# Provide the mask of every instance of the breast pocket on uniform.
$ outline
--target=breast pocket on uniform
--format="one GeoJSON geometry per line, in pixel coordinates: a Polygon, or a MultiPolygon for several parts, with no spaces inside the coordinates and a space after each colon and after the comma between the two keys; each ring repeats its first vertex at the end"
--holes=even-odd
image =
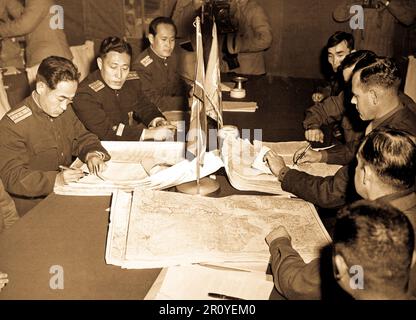
{"type": "Polygon", "coordinates": [[[32,170],[38,170],[49,171],[56,170],[58,166],[58,146],[55,140],[49,139],[45,139],[37,142],[33,145],[32,151],[32,155],[30,156],[29,165],[32,170]]]}

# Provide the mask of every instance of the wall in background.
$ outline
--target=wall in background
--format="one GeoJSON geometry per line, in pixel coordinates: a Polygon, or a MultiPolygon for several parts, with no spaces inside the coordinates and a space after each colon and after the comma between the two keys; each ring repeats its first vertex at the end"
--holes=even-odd
{"type": "Polygon", "coordinates": [[[318,78],[322,77],[320,60],[322,50],[329,36],[337,30],[346,30],[346,25],[334,22],[332,18],[332,12],[337,5],[344,1],[341,0],[258,0],[256,1],[262,5],[269,17],[273,30],[273,34],[274,38],[272,47],[266,53],[266,57],[267,67],[270,74],[284,76],[312,78],[318,78]]]}
{"type": "MultiPolygon", "coordinates": [[[[322,50],[329,36],[337,30],[348,31],[348,23],[336,23],[332,18],[332,11],[346,0],[256,0],[265,10],[272,26],[274,38],[272,46],[266,53],[267,70],[269,74],[287,77],[312,78],[323,78],[321,61],[326,58],[321,56],[322,50]]],[[[63,5],[65,10],[65,29],[70,45],[82,44],[86,38],[93,39],[99,44],[104,35],[121,35],[126,34],[123,28],[123,7],[132,0],[57,0],[58,3],[63,5]]],[[[175,0],[143,0],[148,3],[145,10],[146,14],[157,14],[154,12],[166,13],[172,10],[175,0]],[[154,9],[159,5],[159,10],[154,9]]],[[[401,48],[406,48],[410,42],[407,34],[411,29],[398,30],[397,43],[401,42],[401,48]]],[[[130,39],[135,51],[140,51],[140,39],[130,39]]],[[[416,25],[413,29],[413,43],[416,36],[416,25]]],[[[140,0],[135,0],[136,4],[140,0]]]]}

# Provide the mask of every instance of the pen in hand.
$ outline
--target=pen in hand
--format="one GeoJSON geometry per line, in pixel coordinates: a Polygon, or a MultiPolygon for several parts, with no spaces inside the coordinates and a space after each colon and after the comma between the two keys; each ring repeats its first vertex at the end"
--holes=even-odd
{"type": "Polygon", "coordinates": [[[304,151],[303,151],[293,160],[294,166],[295,164],[296,166],[299,161],[300,160],[305,156],[307,151],[311,148],[311,144],[309,142],[308,144],[304,151]]]}

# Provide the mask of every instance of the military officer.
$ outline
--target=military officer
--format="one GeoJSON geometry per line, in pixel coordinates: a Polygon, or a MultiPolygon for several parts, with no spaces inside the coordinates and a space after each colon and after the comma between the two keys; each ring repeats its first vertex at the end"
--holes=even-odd
{"type": "Polygon", "coordinates": [[[174,53],[176,31],[176,27],[172,19],[165,17],[157,17],[149,24],[149,35],[150,47],[143,51],[132,64],[132,69],[137,70],[142,82],[143,91],[146,95],[162,112],[174,110],[186,110],[187,102],[187,90],[186,85],[179,75],[178,70],[177,57],[174,53]]]}
{"type": "MultiPolygon", "coordinates": [[[[414,101],[402,101],[399,95],[400,78],[397,66],[390,58],[376,58],[376,60],[360,60],[354,69],[352,80],[352,96],[351,103],[355,104],[361,119],[369,122],[365,132],[365,136],[375,129],[388,126],[395,129],[406,131],[416,136],[416,114],[412,111],[414,107],[414,101]]],[[[354,195],[351,191],[352,184],[350,180],[351,175],[352,161],[338,170],[334,176],[322,177],[315,176],[293,169],[288,168],[280,156],[271,151],[265,155],[271,170],[281,182],[283,190],[290,192],[307,201],[324,208],[333,208],[341,206],[350,201],[349,197],[354,195]]],[[[356,142],[352,141],[351,145],[340,145],[328,150],[334,153],[339,158],[352,158],[345,155],[357,150],[353,147],[356,142]]],[[[318,151],[308,151],[305,156],[297,163],[312,162],[313,154],[318,151]]]]}
{"type": "Polygon", "coordinates": [[[92,73],[82,81],[74,99],[74,111],[87,129],[94,133],[102,140],[145,140],[150,139],[165,140],[173,136],[173,129],[153,103],[143,93],[137,71],[130,72],[130,66],[132,51],[130,44],[117,37],[108,37],[102,41],[97,62],[99,69],[92,73]],[[148,131],[145,127],[149,127],[148,131]]]}
{"type": "Polygon", "coordinates": [[[76,181],[85,174],[80,170],[69,170],[59,171],[59,166],[69,166],[73,160],[72,156],[77,156],[86,163],[92,173],[100,172],[104,167],[104,161],[110,159],[109,155],[100,142],[97,136],[87,131],[74,113],[70,105],[76,92],[79,76],[77,69],[70,60],[61,57],[51,56],[42,61],[37,73],[36,88],[33,93],[5,115],[0,122],[0,177],[15,203],[19,214],[22,215],[53,191],[55,183],[61,184],[76,181]]]}

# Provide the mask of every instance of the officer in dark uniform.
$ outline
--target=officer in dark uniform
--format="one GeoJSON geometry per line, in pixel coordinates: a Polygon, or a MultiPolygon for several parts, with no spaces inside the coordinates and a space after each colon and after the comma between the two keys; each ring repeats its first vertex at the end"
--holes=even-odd
{"type": "Polygon", "coordinates": [[[157,17],[149,24],[149,35],[150,47],[143,51],[133,63],[131,68],[138,71],[143,86],[143,90],[146,95],[162,112],[174,110],[186,110],[187,104],[187,90],[185,81],[182,80],[178,73],[178,66],[177,55],[173,53],[175,45],[176,27],[173,21],[167,17],[157,17]]]}
{"type": "Polygon", "coordinates": [[[122,39],[115,37],[107,37],[102,43],[100,49],[100,55],[97,59],[99,69],[88,76],[80,85],[74,100],[74,111],[87,129],[94,133],[102,140],[145,140],[150,139],[165,140],[173,136],[173,129],[153,103],[142,92],[139,77],[135,71],[130,72],[130,66],[132,51],[131,46],[122,39]],[[139,126],[135,120],[142,123],[139,126]],[[144,125],[150,128],[145,130],[144,125]]]}
{"type": "Polygon", "coordinates": [[[108,160],[110,156],[101,144],[97,136],[87,131],[74,113],[70,105],[77,89],[79,74],[72,62],[65,58],[52,56],[43,60],[38,70],[36,84],[36,88],[33,93],[5,115],[0,122],[0,177],[4,184],[6,191],[10,193],[15,202],[19,215],[23,214],[34,206],[42,199],[53,191],[55,183],[61,184],[76,181],[85,175],[80,169],[59,171],[59,165],[67,166],[71,164],[74,156],[78,156],[82,161],[88,164],[91,173],[100,172],[104,167],[104,161],[108,160]]]}
{"type": "MultiPolygon", "coordinates": [[[[351,101],[356,107],[362,120],[370,121],[365,131],[366,135],[376,128],[380,128],[388,126],[394,129],[405,131],[416,136],[416,115],[413,110],[415,102],[407,100],[402,101],[399,95],[400,79],[397,66],[389,58],[376,58],[376,62],[363,60],[357,63],[352,79],[352,89],[353,97],[351,101]]],[[[340,168],[334,176],[322,177],[315,176],[293,169],[289,169],[282,158],[273,152],[268,152],[265,157],[269,164],[271,171],[277,176],[282,185],[282,189],[323,208],[333,208],[341,206],[348,202],[354,194],[349,192],[354,189],[350,179],[353,175],[352,169],[356,168],[354,162],[340,168]]],[[[338,157],[342,158],[352,150],[356,150],[354,140],[353,145],[339,145],[326,152],[336,153],[338,157]]],[[[304,162],[302,158],[298,163],[304,162]]]]}

